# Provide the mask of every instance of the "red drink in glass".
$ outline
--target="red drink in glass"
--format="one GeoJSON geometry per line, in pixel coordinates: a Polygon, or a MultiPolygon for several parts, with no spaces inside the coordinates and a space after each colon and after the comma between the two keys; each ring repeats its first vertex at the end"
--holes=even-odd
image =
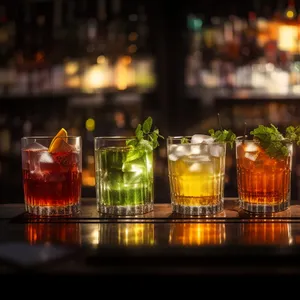
{"type": "Polygon", "coordinates": [[[27,211],[34,214],[47,216],[64,215],[69,215],[78,212],[81,193],[81,179],[82,175],[81,164],[81,149],[77,150],[73,147],[68,148],[67,151],[59,151],[54,153],[50,153],[47,148],[40,147],[41,145],[35,142],[28,147],[22,150],[22,164],[25,205],[27,211]]]}

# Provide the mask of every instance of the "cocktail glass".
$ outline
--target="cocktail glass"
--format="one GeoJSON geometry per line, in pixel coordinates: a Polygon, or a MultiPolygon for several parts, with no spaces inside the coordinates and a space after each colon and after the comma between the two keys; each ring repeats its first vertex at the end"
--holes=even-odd
{"type": "Polygon", "coordinates": [[[25,208],[28,213],[41,216],[56,216],[71,215],[79,211],[81,193],[82,163],[81,137],[38,137],[22,137],[21,142],[23,181],[25,201],[25,208]],[[53,144],[54,139],[57,146],[50,151],[49,145],[53,144]]]}
{"type": "Polygon", "coordinates": [[[259,143],[252,140],[246,140],[238,139],[236,142],[237,178],[240,207],[245,210],[254,213],[273,213],[285,210],[290,206],[291,178],[292,157],[293,149],[292,143],[287,143],[288,155],[283,158],[271,158],[259,144],[259,143]]]}
{"type": "Polygon", "coordinates": [[[119,215],[137,215],[146,213],[153,210],[153,151],[140,150],[139,152],[133,152],[131,147],[126,145],[126,141],[133,137],[96,137],[94,142],[95,148],[96,191],[97,199],[97,208],[100,213],[119,215]]]}
{"type": "Polygon", "coordinates": [[[173,211],[181,214],[192,215],[204,215],[204,216],[216,214],[223,210],[224,202],[224,182],[225,166],[226,144],[221,142],[213,142],[191,143],[191,137],[187,137],[187,143],[182,144],[182,137],[168,137],[167,152],[168,150],[168,169],[173,211]]]}

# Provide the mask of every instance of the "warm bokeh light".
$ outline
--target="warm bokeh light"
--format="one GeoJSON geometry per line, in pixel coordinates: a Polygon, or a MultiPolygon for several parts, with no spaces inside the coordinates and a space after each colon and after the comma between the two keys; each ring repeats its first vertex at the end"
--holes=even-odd
{"type": "Polygon", "coordinates": [[[83,82],[83,87],[88,90],[91,89],[96,89],[101,88],[105,86],[105,75],[101,66],[97,65],[93,65],[88,68],[85,74],[83,82]]]}
{"type": "Polygon", "coordinates": [[[101,55],[102,56],[98,56],[97,60],[97,64],[103,64],[107,61],[106,60],[105,56],[101,55]]]}
{"type": "Polygon", "coordinates": [[[136,52],[137,50],[137,46],[133,44],[128,47],[128,52],[132,54],[136,52]]]}
{"type": "Polygon", "coordinates": [[[66,75],[73,75],[77,73],[79,69],[79,63],[75,62],[68,62],[65,66],[65,71],[66,75]]]}
{"type": "Polygon", "coordinates": [[[286,13],[287,18],[291,19],[294,18],[295,14],[293,10],[288,10],[286,13]]]}
{"type": "Polygon", "coordinates": [[[128,40],[129,38],[129,41],[133,42],[137,40],[138,36],[139,35],[135,32],[131,32],[129,35],[128,40]]]}
{"type": "Polygon", "coordinates": [[[95,127],[95,120],[93,118],[89,118],[88,120],[87,118],[85,125],[87,130],[90,131],[94,131],[95,127]]]}

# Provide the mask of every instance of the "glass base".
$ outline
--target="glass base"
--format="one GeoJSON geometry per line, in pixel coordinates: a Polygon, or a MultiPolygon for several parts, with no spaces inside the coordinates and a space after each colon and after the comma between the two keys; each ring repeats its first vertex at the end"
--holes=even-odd
{"type": "Polygon", "coordinates": [[[264,214],[274,213],[283,211],[289,208],[289,202],[287,201],[282,202],[278,204],[272,205],[259,204],[255,204],[247,202],[240,200],[240,208],[251,213],[264,214]]]}
{"type": "Polygon", "coordinates": [[[69,205],[63,206],[38,206],[26,204],[25,205],[26,210],[28,213],[40,216],[47,216],[45,217],[52,216],[66,216],[76,214],[79,212],[80,208],[80,204],[78,203],[76,204],[69,205]]]}
{"type": "Polygon", "coordinates": [[[131,216],[144,214],[153,211],[153,203],[150,204],[136,205],[121,206],[115,205],[116,206],[100,205],[98,207],[98,212],[100,213],[114,215],[131,216]]]}
{"type": "Polygon", "coordinates": [[[219,213],[223,211],[224,207],[224,206],[223,202],[220,202],[220,203],[216,205],[204,206],[189,206],[176,204],[172,204],[173,212],[186,215],[203,216],[214,215],[219,213]]]}

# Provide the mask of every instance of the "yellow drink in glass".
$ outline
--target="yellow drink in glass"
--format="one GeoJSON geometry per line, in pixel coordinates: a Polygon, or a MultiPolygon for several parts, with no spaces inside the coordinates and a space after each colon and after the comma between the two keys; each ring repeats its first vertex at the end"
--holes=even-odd
{"type": "Polygon", "coordinates": [[[218,213],[223,210],[225,161],[226,147],[225,143],[205,143],[193,144],[189,143],[183,144],[180,143],[180,138],[172,137],[168,137],[168,160],[169,178],[173,211],[180,213],[192,215],[209,215],[218,213]]]}

